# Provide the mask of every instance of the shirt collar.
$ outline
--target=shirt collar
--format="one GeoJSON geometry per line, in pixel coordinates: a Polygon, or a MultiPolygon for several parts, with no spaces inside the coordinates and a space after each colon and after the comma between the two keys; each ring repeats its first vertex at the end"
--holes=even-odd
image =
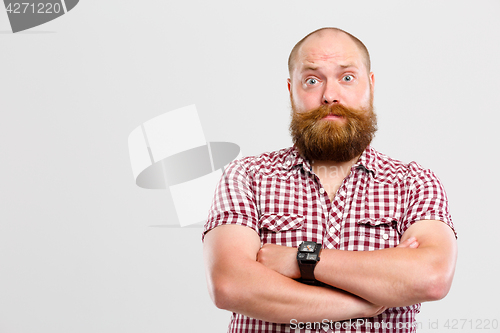
{"type": "Polygon", "coordinates": [[[375,149],[370,146],[368,146],[354,165],[354,167],[360,167],[376,175],[377,168],[376,157],[376,153],[375,149]]]}
{"type": "Polygon", "coordinates": [[[287,170],[290,170],[295,167],[301,165],[305,170],[310,171],[312,170],[310,163],[307,159],[303,158],[298,151],[295,146],[294,146],[290,148],[290,152],[286,157],[283,164],[283,168],[287,170]]]}

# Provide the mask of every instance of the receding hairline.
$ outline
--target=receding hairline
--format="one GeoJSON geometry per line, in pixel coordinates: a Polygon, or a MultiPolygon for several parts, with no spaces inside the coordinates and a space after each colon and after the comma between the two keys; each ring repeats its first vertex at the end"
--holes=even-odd
{"type": "Polygon", "coordinates": [[[292,73],[297,54],[299,50],[302,45],[309,37],[313,35],[320,34],[324,31],[329,30],[338,32],[346,35],[351,38],[351,39],[357,46],[362,53],[367,71],[370,72],[371,67],[371,63],[369,54],[368,50],[364,44],[358,38],[351,34],[341,29],[333,27],[324,27],[326,28],[321,28],[314,31],[310,33],[300,40],[293,48],[290,53],[288,60],[288,67],[290,78],[292,75],[292,73]]]}

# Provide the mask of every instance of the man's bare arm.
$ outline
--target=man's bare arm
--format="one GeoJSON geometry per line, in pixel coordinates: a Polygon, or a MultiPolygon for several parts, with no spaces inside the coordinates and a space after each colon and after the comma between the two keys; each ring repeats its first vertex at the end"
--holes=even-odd
{"type": "Polygon", "coordinates": [[[415,236],[419,242],[419,247],[414,249],[408,248],[394,248],[377,251],[361,251],[357,252],[345,251],[326,251],[322,256],[322,261],[317,265],[315,273],[319,280],[356,294],[370,301],[387,306],[404,306],[426,301],[438,300],[446,296],[451,286],[455,268],[457,253],[456,237],[450,227],[441,221],[429,220],[425,220],[414,223],[403,235],[402,240],[415,236]]]}
{"type": "MultiPolygon", "coordinates": [[[[405,306],[425,301],[431,301],[443,298],[449,291],[454,273],[457,254],[456,240],[453,232],[447,225],[440,221],[430,220],[425,220],[414,223],[403,235],[402,243],[414,238],[418,239],[419,248],[401,247],[372,251],[357,251],[323,250],[321,254],[321,259],[314,270],[316,279],[359,296],[375,304],[381,304],[388,307],[405,306]]],[[[269,246],[262,249],[263,264],[275,270],[292,277],[300,273],[296,264],[295,256],[296,250],[291,248],[269,246]]]]}
{"type": "Polygon", "coordinates": [[[250,228],[237,225],[223,225],[213,229],[205,235],[204,246],[204,257],[207,274],[207,279],[210,296],[217,307],[249,316],[254,318],[272,322],[289,323],[292,318],[301,321],[343,320],[347,319],[373,316],[383,311],[383,307],[377,306],[344,291],[302,284],[271,269],[255,260],[260,249],[260,237],[250,228]]]}

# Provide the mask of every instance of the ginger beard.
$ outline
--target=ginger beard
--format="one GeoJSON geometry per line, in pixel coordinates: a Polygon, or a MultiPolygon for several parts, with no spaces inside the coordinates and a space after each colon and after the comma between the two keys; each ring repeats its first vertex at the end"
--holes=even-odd
{"type": "Polygon", "coordinates": [[[293,102],[293,96],[291,96],[292,110],[292,118],[290,126],[290,132],[295,146],[303,157],[311,161],[317,160],[343,162],[349,161],[362,154],[362,153],[371,142],[377,129],[377,125],[376,116],[373,110],[373,96],[371,93],[369,107],[361,109],[348,108],[338,104],[328,105],[322,105],[315,109],[305,112],[298,112],[293,102]],[[345,121],[327,120],[322,118],[330,114],[343,117],[345,121]]]}

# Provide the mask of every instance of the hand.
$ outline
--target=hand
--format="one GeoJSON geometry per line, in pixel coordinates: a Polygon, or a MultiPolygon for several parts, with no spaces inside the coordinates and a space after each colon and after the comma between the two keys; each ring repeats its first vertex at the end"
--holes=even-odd
{"type": "Polygon", "coordinates": [[[264,244],[261,248],[257,254],[257,261],[269,268],[281,274],[293,279],[297,279],[301,277],[301,275],[296,258],[297,252],[297,248],[283,246],[272,244],[264,244]]]}

